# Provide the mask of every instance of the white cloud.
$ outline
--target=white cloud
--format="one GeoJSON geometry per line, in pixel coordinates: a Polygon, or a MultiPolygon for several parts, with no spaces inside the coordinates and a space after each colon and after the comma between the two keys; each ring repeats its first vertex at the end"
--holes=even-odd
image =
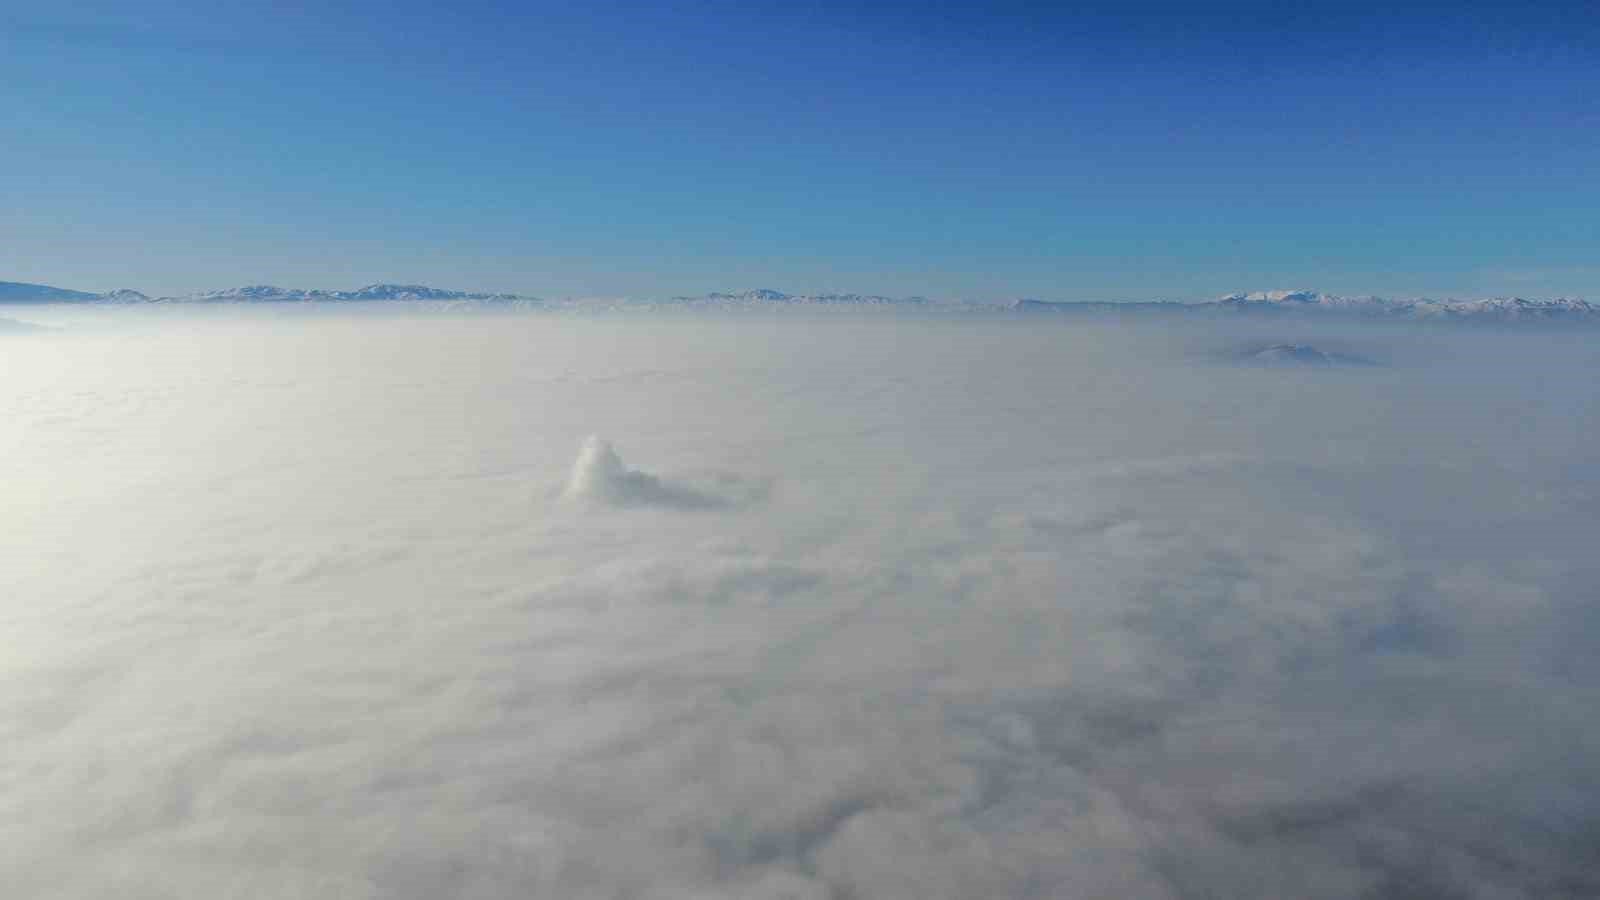
{"type": "Polygon", "coordinates": [[[568,499],[624,506],[661,506],[682,509],[711,509],[727,505],[727,501],[710,493],[700,492],[688,487],[668,483],[655,476],[626,467],[610,443],[596,436],[589,436],[585,441],[574,464],[563,495],[568,499]]]}
{"type": "Polygon", "coordinates": [[[1596,493],[1586,348],[1566,338],[1348,332],[1327,338],[1398,362],[1356,378],[1200,365],[1169,332],[1145,328],[871,321],[225,320],[9,344],[0,421],[10,539],[0,543],[6,652],[0,659],[0,894],[33,897],[973,897],[1585,896],[1597,887],[1590,838],[1600,824],[1592,589],[1600,573],[1587,546],[1596,493]],[[630,469],[602,442],[576,443],[597,430],[666,477],[630,469]]]}

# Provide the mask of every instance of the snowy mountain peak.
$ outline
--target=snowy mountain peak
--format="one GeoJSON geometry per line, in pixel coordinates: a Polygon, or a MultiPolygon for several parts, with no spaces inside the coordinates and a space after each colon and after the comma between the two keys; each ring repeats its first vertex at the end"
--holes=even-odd
{"type": "Polygon", "coordinates": [[[1198,304],[1202,307],[1257,311],[1305,311],[1330,312],[1398,319],[1484,321],[1600,318],[1600,308],[1585,301],[1565,298],[1541,301],[1514,297],[1473,300],[1435,299],[1422,298],[1393,300],[1373,296],[1348,297],[1309,291],[1279,291],[1230,294],[1210,304],[1198,304]]]}
{"type": "Polygon", "coordinates": [[[436,300],[462,299],[485,296],[413,284],[374,283],[364,286],[354,291],[344,292],[332,292],[340,299],[361,300],[431,299],[436,300]]]}
{"type": "Polygon", "coordinates": [[[233,288],[199,293],[185,299],[220,302],[235,301],[256,301],[301,299],[307,292],[285,289],[270,285],[250,285],[233,288]]]}
{"type": "Polygon", "coordinates": [[[769,301],[784,301],[792,299],[791,295],[772,289],[761,288],[745,292],[742,296],[746,299],[769,301]]]}
{"type": "Polygon", "coordinates": [[[1220,303],[1318,303],[1325,297],[1318,292],[1306,290],[1272,290],[1230,294],[1218,299],[1220,303]]]}
{"type": "Polygon", "coordinates": [[[494,294],[447,290],[412,284],[373,283],[352,291],[287,289],[269,285],[254,285],[195,294],[184,297],[161,298],[167,302],[347,302],[370,301],[513,301],[524,303],[536,302],[535,298],[511,294],[494,294]]]}
{"type": "Polygon", "coordinates": [[[151,298],[145,294],[136,290],[123,288],[110,291],[100,295],[98,299],[105,302],[116,303],[142,303],[149,302],[151,298]]]}

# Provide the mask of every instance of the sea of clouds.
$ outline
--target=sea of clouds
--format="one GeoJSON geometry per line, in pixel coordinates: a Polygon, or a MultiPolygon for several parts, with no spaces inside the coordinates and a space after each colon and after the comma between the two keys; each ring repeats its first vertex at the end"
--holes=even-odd
{"type": "Polygon", "coordinates": [[[1600,896],[1600,388],[1600,350],[1588,336],[1242,323],[1163,325],[878,317],[670,318],[105,314],[0,337],[0,510],[0,896],[36,898],[1140,898],[1491,898],[1600,896]],[[1233,365],[1233,347],[1307,344],[1380,363],[1352,368],[1233,365]]]}

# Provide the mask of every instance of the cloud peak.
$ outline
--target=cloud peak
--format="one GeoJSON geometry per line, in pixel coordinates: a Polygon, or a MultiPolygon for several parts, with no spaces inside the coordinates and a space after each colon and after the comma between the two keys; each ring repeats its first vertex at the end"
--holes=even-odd
{"type": "Polygon", "coordinates": [[[651,506],[681,509],[709,509],[727,506],[725,499],[687,487],[669,483],[653,475],[627,467],[610,442],[596,435],[586,438],[572,467],[563,496],[568,499],[624,507],[651,506]]]}

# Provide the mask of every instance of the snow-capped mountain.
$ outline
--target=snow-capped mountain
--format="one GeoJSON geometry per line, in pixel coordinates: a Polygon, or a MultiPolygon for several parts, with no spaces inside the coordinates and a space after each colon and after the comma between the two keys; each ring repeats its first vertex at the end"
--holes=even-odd
{"type": "Polygon", "coordinates": [[[1063,313],[1118,315],[1142,314],[1227,316],[1238,315],[1295,315],[1348,317],[1405,321],[1448,321],[1485,323],[1559,321],[1582,321],[1600,323],[1600,306],[1578,299],[1530,300],[1522,298],[1500,298],[1469,300],[1441,299],[1389,299],[1373,296],[1341,296],[1305,290],[1278,290],[1229,294],[1212,301],[1193,303],[1161,302],[1110,303],[1104,302],[1047,302],[1029,299],[1016,301],[1006,308],[1022,314],[1063,313]]]}
{"type": "Polygon", "coordinates": [[[377,283],[364,286],[354,291],[333,293],[341,300],[528,300],[533,298],[507,293],[490,293],[470,292],[439,289],[421,285],[377,283]]]}
{"type": "Polygon", "coordinates": [[[326,292],[285,289],[268,285],[253,285],[198,293],[176,297],[160,297],[157,302],[281,302],[313,299],[326,292]]]}
{"type": "Polygon", "coordinates": [[[142,292],[130,289],[117,289],[100,295],[96,298],[99,302],[133,304],[150,302],[151,298],[142,292]]]}
{"type": "Polygon", "coordinates": [[[1372,296],[1358,297],[1346,297],[1305,290],[1278,290],[1230,294],[1213,302],[1219,306],[1248,310],[1274,309],[1281,310],[1288,309],[1306,311],[1315,310],[1383,314],[1393,311],[1397,305],[1394,301],[1372,296]]]}
{"type": "Polygon", "coordinates": [[[268,285],[253,285],[176,297],[160,298],[158,302],[226,303],[233,302],[341,302],[382,301],[531,301],[537,299],[511,294],[499,294],[448,290],[419,285],[376,283],[352,291],[289,289],[268,285]]]}
{"type": "Polygon", "coordinates": [[[1339,314],[1409,320],[1452,320],[1485,322],[1543,320],[1583,320],[1600,321],[1600,307],[1577,299],[1531,300],[1520,298],[1497,298],[1470,300],[1416,298],[1412,299],[1387,299],[1373,296],[1348,297],[1301,290],[1230,294],[1208,304],[1196,304],[1198,308],[1224,309],[1245,312],[1339,314]]]}
{"type": "Polygon", "coordinates": [[[1495,320],[1600,320],[1600,306],[1583,300],[1568,298],[1559,298],[1552,300],[1531,300],[1513,297],[1462,301],[1441,301],[1423,300],[1413,301],[1412,312],[1418,318],[1445,318],[1495,320]]]}
{"type": "Polygon", "coordinates": [[[28,283],[0,282],[0,303],[97,303],[120,304],[163,303],[259,303],[282,302],[479,301],[497,302],[514,301],[516,305],[528,305],[542,302],[535,298],[512,294],[475,292],[439,289],[421,285],[378,283],[347,291],[285,288],[269,285],[251,285],[179,296],[152,297],[139,291],[125,288],[99,294],[28,283]]]}

